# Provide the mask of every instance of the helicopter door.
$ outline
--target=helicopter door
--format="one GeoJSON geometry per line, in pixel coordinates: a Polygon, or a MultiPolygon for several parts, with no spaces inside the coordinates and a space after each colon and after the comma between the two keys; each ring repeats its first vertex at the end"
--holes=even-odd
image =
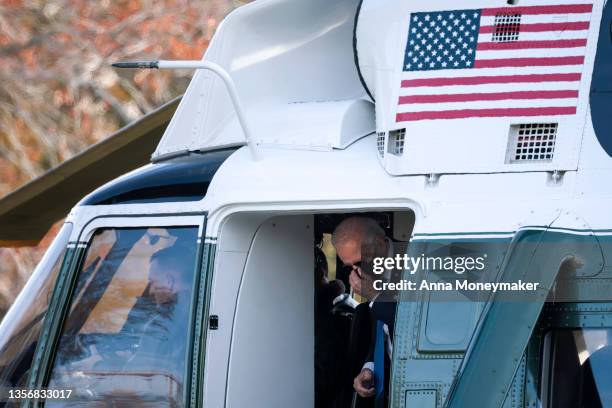
{"type": "MultiPolygon", "coordinates": [[[[259,226],[252,240],[244,268],[235,310],[226,393],[226,407],[297,408],[310,408],[314,406],[314,278],[313,229],[312,216],[287,216],[269,219],[259,226]]],[[[229,270],[218,270],[215,274],[233,272],[229,270]]]]}
{"type": "Polygon", "coordinates": [[[54,305],[68,312],[56,319],[56,340],[47,344],[46,352],[50,356],[40,369],[38,377],[45,387],[60,390],[73,390],[69,399],[47,399],[46,406],[79,406],[98,402],[154,406],[185,406],[190,373],[187,364],[190,346],[191,310],[194,299],[194,286],[198,284],[197,259],[199,233],[202,229],[203,217],[161,217],[153,219],[95,219],[80,236],[82,253],[70,276],[66,276],[68,284],[59,298],[67,299],[65,305],[54,305]]]}

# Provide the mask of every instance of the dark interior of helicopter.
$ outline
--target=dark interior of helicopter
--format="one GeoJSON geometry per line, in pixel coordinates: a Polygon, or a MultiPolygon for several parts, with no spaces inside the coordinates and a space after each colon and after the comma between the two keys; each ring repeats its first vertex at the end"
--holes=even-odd
{"type": "MultiPolygon", "coordinates": [[[[388,238],[399,243],[408,241],[414,221],[411,213],[372,212],[351,214],[328,214],[316,215],[314,220],[315,230],[315,317],[315,408],[374,407],[375,400],[371,398],[361,398],[355,392],[353,386],[354,379],[360,372],[372,353],[375,334],[374,319],[371,312],[370,301],[358,295],[351,289],[350,276],[354,269],[365,267],[360,260],[353,265],[347,265],[336,252],[331,237],[338,225],[348,218],[363,217],[374,220],[382,229],[388,238]]],[[[385,367],[388,375],[389,369],[387,360],[385,367]]]]}

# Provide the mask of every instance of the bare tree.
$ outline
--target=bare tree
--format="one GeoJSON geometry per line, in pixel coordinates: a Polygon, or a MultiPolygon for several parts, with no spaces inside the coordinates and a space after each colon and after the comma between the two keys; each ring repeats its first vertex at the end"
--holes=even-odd
{"type": "MultiPolygon", "coordinates": [[[[0,196],[4,195],[140,116],[183,92],[192,74],[188,71],[116,71],[109,66],[114,61],[132,59],[200,59],[220,20],[232,9],[243,2],[227,0],[190,1],[186,0],[105,0],[98,2],[79,0],[12,0],[0,3],[0,137],[0,196]]],[[[50,239],[48,237],[36,248],[14,249],[0,249],[0,317],[12,301],[40,258],[50,239]]]]}

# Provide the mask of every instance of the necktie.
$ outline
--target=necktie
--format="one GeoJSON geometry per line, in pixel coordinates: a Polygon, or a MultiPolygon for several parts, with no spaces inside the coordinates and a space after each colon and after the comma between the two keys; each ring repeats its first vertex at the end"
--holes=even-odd
{"type": "Polygon", "coordinates": [[[374,356],[374,368],[375,390],[375,399],[379,399],[382,398],[384,389],[385,361],[385,348],[384,327],[384,323],[379,320],[377,320],[374,356]]]}

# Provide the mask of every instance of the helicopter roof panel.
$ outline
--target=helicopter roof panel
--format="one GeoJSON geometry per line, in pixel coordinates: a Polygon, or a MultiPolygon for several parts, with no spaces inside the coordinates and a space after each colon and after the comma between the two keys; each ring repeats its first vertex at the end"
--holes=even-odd
{"type": "MultiPolygon", "coordinates": [[[[322,0],[261,0],[238,8],[222,22],[203,59],[217,64],[228,72],[234,83],[255,139],[266,144],[271,144],[328,147],[339,147],[345,144],[344,135],[334,135],[330,132],[310,132],[317,137],[311,141],[300,140],[305,133],[299,129],[307,125],[319,130],[328,120],[333,129],[354,129],[353,125],[345,127],[344,122],[355,108],[365,108],[359,100],[366,95],[355,66],[352,44],[354,20],[359,0],[332,1],[322,0]],[[274,135],[268,137],[268,129],[274,129],[274,135]]],[[[230,145],[245,144],[245,135],[236,122],[236,114],[223,82],[210,71],[197,71],[153,156],[153,161],[189,151],[208,150],[230,145]]],[[[363,136],[361,130],[350,138],[363,136]]],[[[361,119],[355,128],[363,128],[361,119]]],[[[367,126],[373,130],[373,122],[367,126]]]]}
{"type": "MultiPolygon", "coordinates": [[[[297,149],[318,150],[343,149],[356,140],[375,131],[374,116],[374,105],[366,99],[357,100],[303,103],[296,103],[271,106],[267,105],[255,106],[246,115],[249,120],[255,143],[260,146],[271,145],[297,149]]],[[[226,141],[235,140],[237,135],[241,135],[241,129],[237,119],[233,119],[219,134],[218,139],[226,141]]],[[[239,139],[234,143],[240,143],[239,139]]]]}

